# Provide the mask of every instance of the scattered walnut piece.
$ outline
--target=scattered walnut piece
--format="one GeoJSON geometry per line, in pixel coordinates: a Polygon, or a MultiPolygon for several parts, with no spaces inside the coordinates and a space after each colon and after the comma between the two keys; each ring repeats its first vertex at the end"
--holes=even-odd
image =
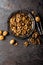
{"type": "Polygon", "coordinates": [[[36,41],[32,38],[30,38],[29,40],[33,45],[35,42],[36,41]]]}
{"type": "Polygon", "coordinates": [[[40,22],[40,17],[38,16],[35,17],[36,22],[40,22]]]}
{"type": "Polygon", "coordinates": [[[13,39],[9,41],[11,42],[10,43],[11,45],[15,43],[15,40],[13,39]]]}
{"type": "Polygon", "coordinates": [[[8,31],[3,31],[3,36],[6,36],[8,33],[8,31]]]}
{"type": "Polygon", "coordinates": [[[27,40],[29,41],[27,42],[30,42],[32,44],[37,44],[37,41],[35,39],[31,38],[27,40]]]}
{"type": "Polygon", "coordinates": [[[32,38],[37,38],[39,34],[37,33],[39,32],[35,32],[32,34],[32,38]]]}
{"type": "Polygon", "coordinates": [[[17,41],[14,45],[15,46],[19,45],[18,44],[17,41]]]}
{"type": "Polygon", "coordinates": [[[24,41],[24,46],[26,46],[26,48],[29,44],[30,43],[26,41],[25,43],[24,41]]]}
{"type": "Polygon", "coordinates": [[[4,36],[2,35],[0,35],[0,40],[4,40],[4,36]]]}

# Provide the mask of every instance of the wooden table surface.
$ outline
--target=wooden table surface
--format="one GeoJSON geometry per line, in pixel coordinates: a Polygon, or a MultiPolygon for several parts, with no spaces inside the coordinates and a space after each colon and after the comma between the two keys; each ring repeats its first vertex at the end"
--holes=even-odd
{"type": "MultiPolygon", "coordinates": [[[[23,46],[23,43],[25,40],[18,39],[10,35],[8,37],[7,35],[4,41],[0,41],[0,65],[43,65],[42,62],[43,64],[43,35],[41,38],[41,45],[33,46],[35,45],[29,45],[27,48],[23,46]],[[13,46],[9,44],[9,41],[13,38],[14,38],[18,41],[19,45],[16,47],[13,46]]],[[[43,23],[43,0],[0,0],[0,30],[8,30],[7,26],[7,22],[9,15],[13,12],[17,10],[23,9],[26,8],[24,9],[28,8],[35,9],[33,10],[39,11],[40,15],[42,19],[42,25],[43,23]]]]}

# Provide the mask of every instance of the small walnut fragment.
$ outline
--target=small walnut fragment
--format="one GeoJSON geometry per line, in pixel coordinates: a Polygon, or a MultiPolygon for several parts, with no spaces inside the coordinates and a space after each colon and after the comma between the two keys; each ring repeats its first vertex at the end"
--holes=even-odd
{"type": "Polygon", "coordinates": [[[7,36],[8,35],[8,31],[3,31],[3,36],[7,36]]]}
{"type": "Polygon", "coordinates": [[[0,40],[4,40],[4,36],[2,35],[0,35],[0,40]]]}
{"type": "Polygon", "coordinates": [[[38,16],[35,17],[36,22],[40,22],[40,17],[38,16]]]}
{"type": "Polygon", "coordinates": [[[14,45],[15,46],[19,45],[18,44],[17,41],[14,45]]]}
{"type": "Polygon", "coordinates": [[[13,39],[9,41],[11,42],[10,43],[11,45],[15,43],[15,40],[13,39]]]}
{"type": "Polygon", "coordinates": [[[25,45],[27,47],[29,44],[29,42],[25,41],[24,43],[24,47],[25,45]]]}
{"type": "Polygon", "coordinates": [[[37,38],[39,34],[37,33],[39,32],[35,32],[32,34],[32,38],[37,38]]]}

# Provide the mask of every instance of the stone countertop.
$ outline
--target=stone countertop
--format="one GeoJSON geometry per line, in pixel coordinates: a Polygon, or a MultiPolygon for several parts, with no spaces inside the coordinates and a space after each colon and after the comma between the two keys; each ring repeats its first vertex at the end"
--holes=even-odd
{"type": "MultiPolygon", "coordinates": [[[[25,42],[23,40],[19,39],[17,39],[15,38],[17,40],[19,44],[17,47],[15,47],[9,44],[9,41],[13,38],[15,37],[11,36],[11,35],[5,37],[7,38],[3,41],[0,41],[0,65],[42,65],[43,61],[43,43],[42,45],[43,41],[43,35],[41,38],[41,42],[42,40],[41,45],[33,46],[35,45],[30,45],[26,48],[27,47],[24,47],[22,42],[25,42]]],[[[7,26],[7,22],[9,15],[13,12],[17,10],[29,8],[33,9],[37,11],[39,11],[42,21],[43,21],[43,14],[42,16],[43,12],[43,0],[0,0],[0,30],[8,30],[7,26]]],[[[42,23],[43,25],[43,22],[42,23]]]]}

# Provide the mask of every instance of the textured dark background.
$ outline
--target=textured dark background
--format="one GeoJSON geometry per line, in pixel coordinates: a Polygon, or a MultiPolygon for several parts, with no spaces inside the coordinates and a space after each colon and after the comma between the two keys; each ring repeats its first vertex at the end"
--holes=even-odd
{"type": "MultiPolygon", "coordinates": [[[[6,37],[6,39],[4,41],[0,41],[0,65],[43,65],[42,63],[43,63],[43,38],[41,37],[41,45],[34,46],[34,45],[29,45],[29,47],[26,48],[26,47],[23,46],[23,43],[24,41],[22,40],[14,38],[18,41],[19,44],[17,47],[15,47],[9,44],[9,40],[11,40],[14,37],[10,35],[6,37]]],[[[26,9],[26,8],[31,8],[31,9],[34,9],[34,10],[39,11],[41,17],[42,22],[43,22],[43,0],[0,0],[0,30],[9,30],[7,29],[7,20],[9,16],[13,11],[20,10],[20,9],[24,9],[25,8],[26,9]]],[[[43,23],[42,24],[43,24],[43,23]]]]}

